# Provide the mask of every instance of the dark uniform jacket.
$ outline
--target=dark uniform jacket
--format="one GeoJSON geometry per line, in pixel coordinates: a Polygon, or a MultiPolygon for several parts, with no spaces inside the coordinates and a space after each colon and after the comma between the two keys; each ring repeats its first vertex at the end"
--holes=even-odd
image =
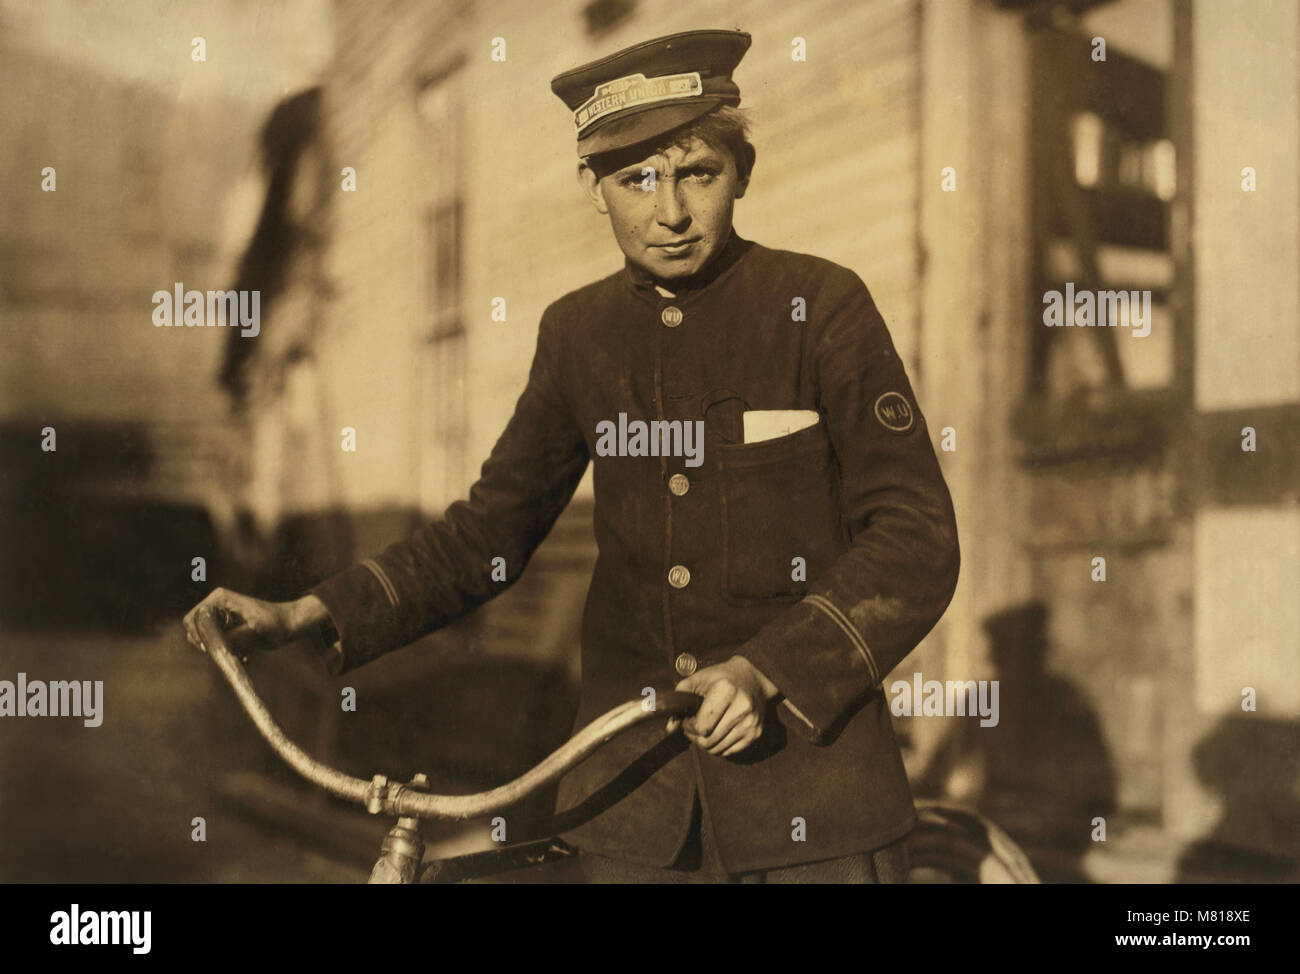
{"type": "Polygon", "coordinates": [[[956,585],[958,546],[950,498],[904,369],[868,290],[852,271],[816,257],[765,248],[733,236],[712,264],[668,299],[632,266],[559,299],[544,312],[528,384],[469,497],[409,539],[312,589],[328,608],[339,636],[331,666],[335,673],[365,663],[459,617],[506,587],[492,580],[493,558],[502,557],[513,582],[594,461],[596,561],[583,620],[581,701],[577,727],[650,688],[668,689],[693,670],[742,654],[779,688],[760,741],[730,759],[708,755],[653,720],[606,745],[563,779],[559,803],[566,838],[581,849],[653,865],[669,865],[685,843],[697,792],[726,868],[735,873],[874,850],[911,830],[916,814],[880,682],[938,621],[956,585]],[[598,456],[598,423],[620,419],[705,421],[702,464],[687,465],[688,456],[598,456]],[[817,424],[764,442],[743,442],[744,410],[816,410],[817,424]]]}

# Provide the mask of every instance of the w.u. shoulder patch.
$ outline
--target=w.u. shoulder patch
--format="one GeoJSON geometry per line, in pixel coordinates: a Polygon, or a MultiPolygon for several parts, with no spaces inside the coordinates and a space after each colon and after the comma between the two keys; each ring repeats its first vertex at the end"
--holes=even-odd
{"type": "Polygon", "coordinates": [[[874,405],[875,416],[884,428],[893,433],[901,435],[910,432],[915,424],[915,411],[905,396],[895,391],[890,391],[879,396],[874,405]]]}

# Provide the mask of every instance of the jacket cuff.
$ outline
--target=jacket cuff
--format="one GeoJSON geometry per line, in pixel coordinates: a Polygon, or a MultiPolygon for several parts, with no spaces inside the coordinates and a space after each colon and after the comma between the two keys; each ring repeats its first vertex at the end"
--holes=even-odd
{"type": "Polygon", "coordinates": [[[327,670],[333,675],[340,675],[406,643],[397,611],[399,603],[395,587],[381,566],[373,559],[366,560],[333,576],[308,590],[325,605],[334,633],[326,633],[326,648],[323,656],[327,670]]]}
{"type": "Polygon", "coordinates": [[[738,651],[777,686],[785,698],[783,704],[798,721],[790,725],[816,744],[859,703],[866,692],[879,683],[883,675],[865,639],[839,607],[823,595],[810,595],[778,617],[738,651]]]}

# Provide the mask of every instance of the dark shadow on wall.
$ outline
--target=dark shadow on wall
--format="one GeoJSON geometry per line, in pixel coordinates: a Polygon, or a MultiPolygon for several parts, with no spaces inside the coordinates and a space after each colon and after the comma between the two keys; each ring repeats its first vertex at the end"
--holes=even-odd
{"type": "MultiPolygon", "coordinates": [[[[267,188],[255,231],[242,257],[234,286],[237,291],[259,291],[261,315],[268,316],[286,287],[291,266],[320,235],[313,224],[294,219],[292,204],[297,185],[307,179],[317,203],[322,193],[319,174],[302,164],[306,151],[320,143],[322,88],[311,88],[279,102],[267,120],[260,135],[261,163],[267,179],[267,188]]],[[[256,344],[241,338],[239,330],[231,329],[227,337],[227,352],[218,381],[240,402],[248,391],[246,370],[256,344]]]]}
{"type": "Polygon", "coordinates": [[[1225,876],[1244,882],[1300,882],[1300,794],[1300,724],[1243,712],[1223,718],[1213,732],[1197,744],[1192,756],[1199,781],[1222,798],[1222,816],[1209,835],[1187,847],[1178,860],[1177,882],[1222,882],[1225,876]],[[1267,852],[1258,848],[1260,844],[1270,847],[1267,852]]]}
{"type": "Polygon", "coordinates": [[[1079,690],[1068,681],[1048,671],[1046,663],[1050,648],[1046,633],[1047,606],[1037,601],[1000,612],[984,621],[999,684],[999,722],[984,728],[976,718],[954,717],[952,728],[941,740],[928,766],[913,784],[918,796],[947,798],[974,805],[1024,847],[1044,882],[1088,882],[1080,861],[1092,844],[1093,818],[1110,816],[1116,808],[1116,782],[1113,766],[1096,714],[1079,690]]]}

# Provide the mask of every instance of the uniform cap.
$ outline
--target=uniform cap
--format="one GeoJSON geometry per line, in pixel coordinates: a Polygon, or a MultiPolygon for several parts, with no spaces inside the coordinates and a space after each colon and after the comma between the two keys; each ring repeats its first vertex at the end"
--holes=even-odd
{"type": "Polygon", "coordinates": [[[589,156],[640,143],[692,121],[721,106],[740,104],[740,91],[730,77],[752,42],[749,33],[730,30],[693,30],[650,39],[557,75],[551,82],[551,90],[564,101],[573,114],[579,156],[589,156]]]}

